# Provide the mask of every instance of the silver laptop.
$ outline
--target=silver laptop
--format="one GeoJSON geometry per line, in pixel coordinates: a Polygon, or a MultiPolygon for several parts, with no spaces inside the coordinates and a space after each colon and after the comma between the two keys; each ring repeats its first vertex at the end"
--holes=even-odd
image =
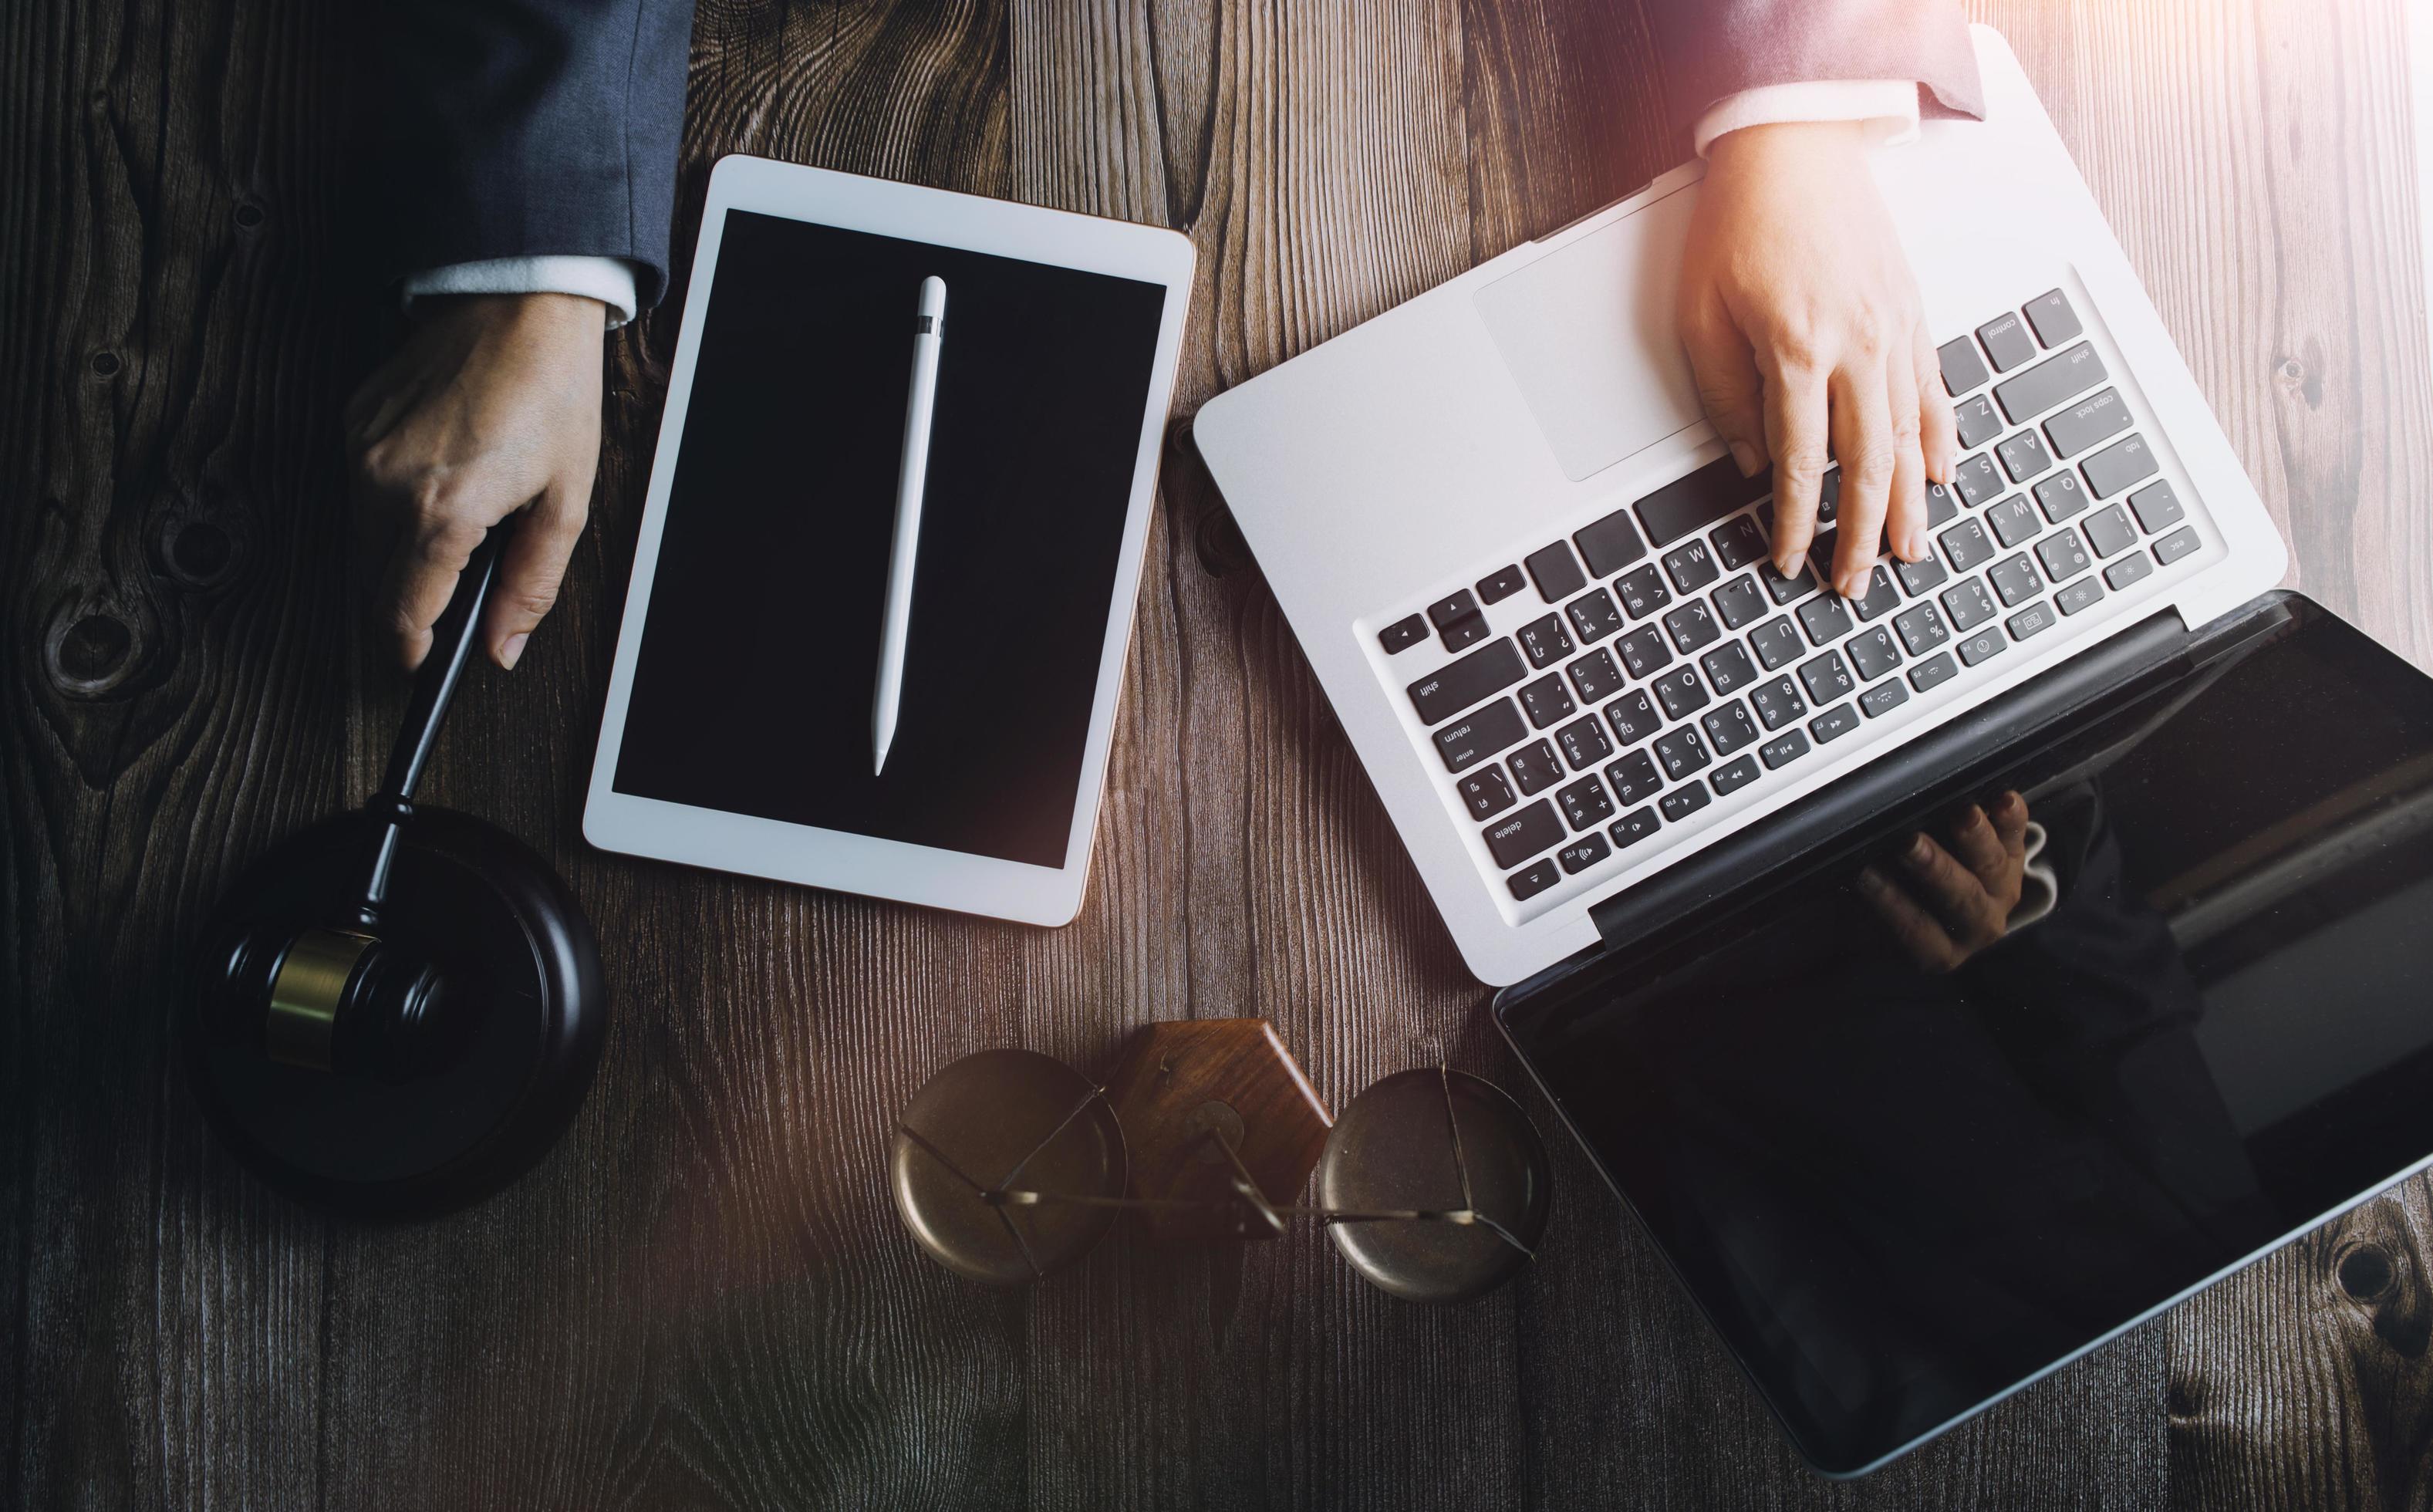
{"type": "Polygon", "coordinates": [[[1764,484],[1743,480],[1703,416],[1674,321],[1674,287],[1702,168],[1685,165],[1618,205],[1500,257],[1208,402],[1194,436],[1472,971],[1506,985],[1601,942],[1597,914],[1648,879],[2168,607],[2199,627],[2277,584],[2287,559],[2279,535],[2006,42],[1975,27],[1987,119],[1926,122],[1919,141],[1878,153],[1877,178],[1915,270],[1957,411],[1964,455],[1953,488],[1930,491],[1935,549],[1929,562],[1880,566],[1867,595],[1848,601],[1770,567],[1764,484]]]}

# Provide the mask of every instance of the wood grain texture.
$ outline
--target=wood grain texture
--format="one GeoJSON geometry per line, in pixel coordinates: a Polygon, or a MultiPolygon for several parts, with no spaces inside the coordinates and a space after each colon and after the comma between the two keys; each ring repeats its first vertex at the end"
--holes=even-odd
{"type": "MultiPolygon", "coordinates": [[[[1371,1291],[1309,1235],[1240,1249],[1165,1251],[1123,1232],[1048,1285],[1000,1295],[955,1281],[896,1228],[882,1181],[889,1118],[939,1064],[986,1045],[1028,1045],[1100,1076],[1145,1019],[1269,1018],[1329,1105],[1435,1054],[1515,1090],[1521,1082],[1268,591],[1185,445],[1168,455],[1085,909],[1067,930],[1031,931],[598,855],[579,841],[581,804],[682,297],[614,338],[600,493],[561,603],[512,678],[472,678],[433,768],[429,799],[498,818],[558,864],[599,925],[616,1011],[602,1077],[566,1145],[525,1181],[468,1215],[403,1229],[332,1224],[265,1197],[209,1144],[165,1058],[176,953],[233,868],[281,832],[367,790],[404,690],[357,634],[334,424],[357,328],[337,245],[349,75],[334,8],[312,0],[55,0],[0,9],[0,1504],[38,1507],[2414,1506],[2425,1504],[2433,1186],[2410,1182],[1856,1487],[1800,1470],[1653,1251],[1567,1141],[1541,1260],[1520,1283],[1461,1310],[1421,1311],[1371,1291]]],[[[681,290],[709,164],[739,150],[1176,227],[1200,253],[1177,413],[1472,264],[1617,197],[1675,159],[1638,9],[1596,0],[702,0],[693,44],[674,276],[681,290]]],[[[1985,0],[1971,9],[2009,34],[2293,548],[2294,582],[2433,669],[2433,416],[2398,0],[1985,0]]]]}

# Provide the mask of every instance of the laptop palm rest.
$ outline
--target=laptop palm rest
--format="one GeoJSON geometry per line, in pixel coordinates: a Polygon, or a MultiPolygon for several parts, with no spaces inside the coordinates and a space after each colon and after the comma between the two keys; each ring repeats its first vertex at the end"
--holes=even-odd
{"type": "Polygon", "coordinates": [[[1695,185],[1690,185],[1477,291],[1474,303],[1506,368],[1566,476],[1576,483],[1704,417],[1694,381],[1676,326],[1675,303],[1695,185]]]}

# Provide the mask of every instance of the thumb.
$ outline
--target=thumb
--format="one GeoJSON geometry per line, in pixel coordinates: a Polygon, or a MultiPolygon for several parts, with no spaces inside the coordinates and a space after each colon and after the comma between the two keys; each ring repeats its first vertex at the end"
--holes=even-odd
{"type": "Polygon", "coordinates": [[[1686,300],[1680,327],[1703,407],[1744,475],[1754,477],[1767,463],[1761,382],[1751,347],[1718,298],[1710,296],[1686,300]]]}

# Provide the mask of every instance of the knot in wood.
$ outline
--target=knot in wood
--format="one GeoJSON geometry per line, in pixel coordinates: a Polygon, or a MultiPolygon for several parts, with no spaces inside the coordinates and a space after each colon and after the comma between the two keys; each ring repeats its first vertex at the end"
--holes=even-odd
{"type": "Polygon", "coordinates": [[[2397,1268],[2392,1256],[2380,1244],[2365,1243],[2355,1247],[2338,1261],[2336,1272],[2341,1290],[2355,1301],[2370,1302],[2382,1297],[2390,1290],[2396,1279],[2397,1268]]]}
{"type": "Polygon", "coordinates": [[[237,575],[247,544],[238,511],[207,511],[190,500],[179,499],[161,511],[153,531],[152,554],[154,569],[178,586],[196,592],[221,588],[237,575]]]}
{"type": "Polygon", "coordinates": [[[109,609],[83,604],[63,604],[54,615],[44,637],[45,674],[59,691],[70,697],[89,700],[108,697],[125,685],[141,660],[141,640],[136,628],[128,620],[109,609]]]}

